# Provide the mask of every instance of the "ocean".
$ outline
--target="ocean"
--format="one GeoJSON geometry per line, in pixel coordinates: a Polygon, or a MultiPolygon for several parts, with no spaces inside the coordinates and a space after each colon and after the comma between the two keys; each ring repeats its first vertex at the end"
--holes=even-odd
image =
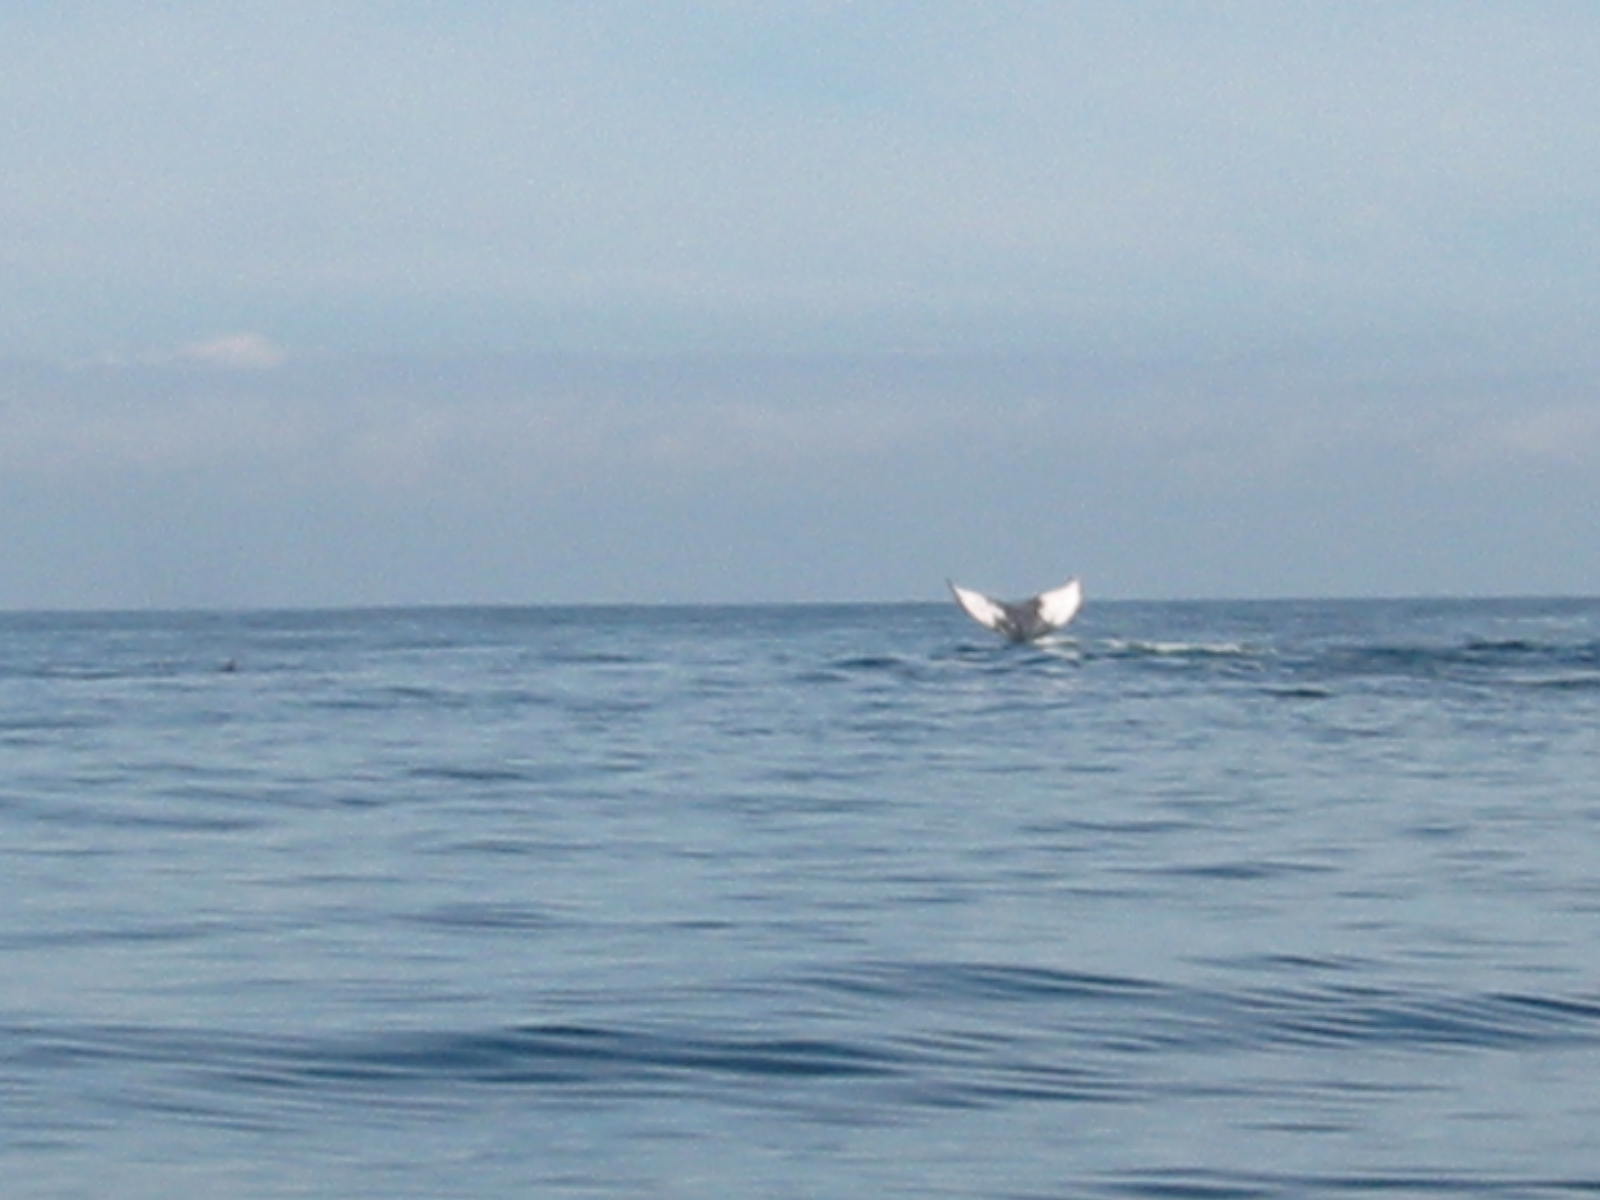
{"type": "Polygon", "coordinates": [[[10,1198],[782,1197],[1187,1198],[1592,1196],[1600,1192],[1600,600],[1572,599],[1133,603],[1091,599],[1076,624],[1045,644],[1008,646],[945,604],[0,615],[0,1195],[10,1198]]]}

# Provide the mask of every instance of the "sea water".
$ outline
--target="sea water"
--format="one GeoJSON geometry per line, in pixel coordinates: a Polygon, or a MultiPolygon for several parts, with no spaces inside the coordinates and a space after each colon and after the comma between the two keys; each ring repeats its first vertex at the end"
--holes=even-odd
{"type": "Polygon", "coordinates": [[[1061,1197],[1558,1196],[1600,1193],[1600,600],[1091,604],[1066,634],[1029,647],[1005,645],[946,605],[0,615],[0,1194],[9,1197],[1061,1197]]]}

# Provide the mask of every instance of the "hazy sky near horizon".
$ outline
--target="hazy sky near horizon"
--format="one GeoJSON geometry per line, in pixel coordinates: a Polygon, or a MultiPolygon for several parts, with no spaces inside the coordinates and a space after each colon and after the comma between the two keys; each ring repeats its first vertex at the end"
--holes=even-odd
{"type": "Polygon", "coordinates": [[[1093,597],[1600,593],[1600,72],[1600,7],[1573,2],[1228,0],[734,3],[301,2],[12,4],[0,18],[0,301],[0,608],[939,598],[945,577],[1013,595],[1080,573],[1093,597]]]}

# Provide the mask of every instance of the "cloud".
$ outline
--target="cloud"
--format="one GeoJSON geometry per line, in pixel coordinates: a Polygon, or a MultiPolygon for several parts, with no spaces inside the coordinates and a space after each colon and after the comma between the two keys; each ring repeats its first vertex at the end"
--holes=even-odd
{"type": "Polygon", "coordinates": [[[1592,589],[1594,553],[1581,515],[1594,509],[1600,416],[1579,380],[1510,378],[1469,391],[1456,376],[1338,374],[1321,358],[1269,368],[1178,363],[1140,376],[1070,360],[742,357],[401,359],[304,355],[273,371],[197,368],[170,350],[162,363],[0,364],[0,536],[15,547],[0,604],[380,603],[468,598],[787,599],[917,595],[953,568],[1023,587],[1048,563],[1086,572],[1101,595],[1344,593],[1481,588],[1513,577],[1521,588],[1573,592],[1592,589]]]}
{"type": "Polygon", "coordinates": [[[287,358],[287,351],[262,334],[251,332],[240,332],[182,345],[172,355],[174,360],[230,370],[257,370],[274,368],[283,364],[287,358]]]}
{"type": "Polygon", "coordinates": [[[103,352],[75,362],[78,367],[91,370],[105,368],[114,370],[149,369],[195,366],[224,371],[265,371],[283,366],[290,358],[285,348],[263,334],[252,332],[235,332],[182,343],[176,346],[165,345],[131,353],[120,351],[103,352]]]}
{"type": "Polygon", "coordinates": [[[1497,463],[1567,465],[1582,465],[1600,459],[1600,408],[1591,403],[1545,404],[1525,412],[1489,415],[1467,430],[1464,436],[1445,447],[1447,461],[1458,467],[1473,467],[1497,463]]]}

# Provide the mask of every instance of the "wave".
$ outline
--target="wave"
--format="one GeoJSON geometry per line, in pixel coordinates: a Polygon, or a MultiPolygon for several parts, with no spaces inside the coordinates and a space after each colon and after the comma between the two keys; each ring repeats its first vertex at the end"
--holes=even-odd
{"type": "Polygon", "coordinates": [[[1260,656],[1262,652],[1240,642],[1192,642],[1178,641],[1109,639],[1101,644],[1101,652],[1110,656],[1125,657],[1186,658],[1251,658],[1260,656]]]}
{"type": "Polygon", "coordinates": [[[1600,690],[1600,672],[1574,674],[1558,674],[1545,676],[1515,677],[1508,678],[1507,682],[1515,686],[1537,689],[1546,689],[1558,691],[1583,691],[1600,690]]]}
{"type": "Polygon", "coordinates": [[[927,674],[926,664],[916,659],[896,654],[871,653],[840,657],[798,673],[795,681],[805,684],[822,684],[881,679],[888,679],[915,682],[923,680],[927,674]]]}
{"type": "Polygon", "coordinates": [[[1507,991],[1465,992],[1361,984],[1358,972],[1306,959],[1286,973],[1322,977],[1317,984],[1227,990],[1122,976],[981,963],[865,964],[814,974],[782,986],[819,998],[812,1010],[829,1019],[741,1031],[714,1020],[679,1027],[557,1022],[462,1030],[385,1030],[311,1036],[128,1025],[87,1026],[13,1025],[3,1029],[12,1066],[71,1071],[130,1064],[203,1090],[229,1092],[235,1105],[253,1095],[335,1106],[353,1098],[446,1103],[456,1089],[490,1087],[524,1090],[557,1103],[565,1092],[617,1099],[647,1094],[778,1105],[869,1102],[868,1086],[884,1107],[991,1107],[1023,1100],[1129,1102],[1165,1093],[1171,1083],[1151,1075],[1153,1062],[1256,1050],[1313,1054],[1369,1049],[1391,1054],[1600,1047],[1600,998],[1507,991]],[[917,1024],[873,1031],[872,1017],[887,1008],[918,1013],[917,1024]],[[832,1084],[849,1085],[849,1097],[828,1094],[832,1084]]]}
{"type": "Polygon", "coordinates": [[[942,1007],[979,998],[1004,1009],[1009,1026],[1026,1028],[1028,1010],[1049,1009],[1045,1022],[1075,1045],[1100,1052],[1134,1048],[1199,1051],[1318,1046],[1337,1048],[1380,1046],[1388,1050],[1421,1052],[1444,1048],[1477,1049],[1517,1047],[1600,1046],[1600,995],[1571,996],[1505,991],[1454,993],[1437,989],[1347,982],[1351,964],[1293,957],[1284,961],[1282,974],[1313,976],[1317,983],[1228,990],[1139,978],[1032,967],[960,963],[907,965],[870,964],[812,980],[815,986],[942,1007]]]}
{"type": "Polygon", "coordinates": [[[1147,680],[1230,681],[1259,678],[1277,668],[1279,653],[1274,647],[1236,639],[1121,638],[1116,637],[1084,643],[1081,652],[1081,663],[1100,672],[1117,671],[1137,673],[1147,680]]]}
{"type": "Polygon", "coordinates": [[[1600,640],[1572,643],[1535,641],[1517,638],[1513,639],[1468,639],[1461,642],[1438,645],[1397,643],[1371,643],[1334,647],[1319,657],[1324,666],[1352,670],[1420,672],[1458,668],[1491,668],[1505,666],[1524,666],[1536,662],[1578,667],[1600,667],[1600,640]]]}
{"type": "MultiPolygon", "coordinates": [[[[1593,1196],[1600,1187],[1600,1181],[1585,1177],[1487,1175],[1483,1173],[1442,1170],[1396,1170],[1371,1172],[1311,1173],[1170,1168],[1115,1173],[1102,1179],[1103,1194],[1137,1200],[1297,1200],[1309,1196],[1357,1196],[1392,1195],[1412,1200],[1422,1197],[1441,1197],[1452,1200],[1470,1196],[1501,1200],[1524,1200],[1531,1196],[1593,1196]]],[[[1337,1127],[1300,1125],[1301,1130],[1320,1133],[1336,1131],[1337,1127]]]]}

